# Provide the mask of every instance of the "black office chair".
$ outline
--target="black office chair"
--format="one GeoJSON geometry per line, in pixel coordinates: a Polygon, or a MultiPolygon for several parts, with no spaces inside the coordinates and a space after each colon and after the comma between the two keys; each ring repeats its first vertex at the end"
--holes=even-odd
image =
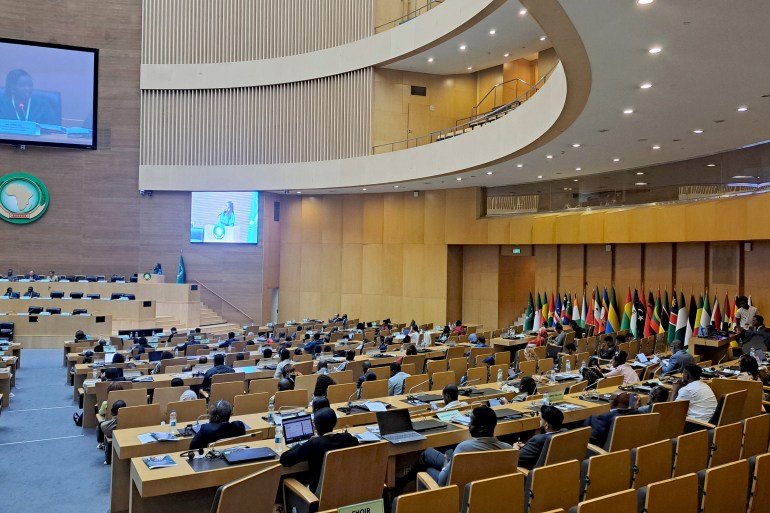
{"type": "Polygon", "coordinates": [[[13,340],[14,329],[15,325],[11,321],[6,323],[0,323],[0,338],[11,340],[13,340]]]}
{"type": "Polygon", "coordinates": [[[73,275],[68,275],[65,277],[66,281],[72,282],[75,281],[75,276],[73,275]]]}
{"type": "Polygon", "coordinates": [[[101,295],[99,294],[87,294],[87,296],[86,297],[93,300],[97,300],[101,298],[101,295]]]}
{"type": "Polygon", "coordinates": [[[130,278],[130,282],[133,283],[137,283],[138,279],[138,274],[133,274],[130,278]]]}
{"type": "Polygon", "coordinates": [[[87,309],[75,309],[72,311],[72,315],[88,314],[86,313],[88,313],[87,309]]]}
{"type": "Polygon", "coordinates": [[[123,296],[129,300],[135,300],[136,298],[134,294],[124,294],[123,296]]]}
{"type": "Polygon", "coordinates": [[[74,278],[75,280],[73,281],[84,281],[86,280],[86,276],[84,275],[75,275],[74,278]]]}
{"type": "Polygon", "coordinates": [[[70,298],[75,299],[82,299],[84,294],[82,293],[84,292],[71,292],[69,295],[70,298]]]}
{"type": "Polygon", "coordinates": [[[31,315],[35,315],[39,314],[43,311],[43,307],[36,306],[32,306],[28,308],[28,314],[31,315]]]}
{"type": "Polygon", "coordinates": [[[110,300],[114,300],[121,299],[124,295],[125,294],[119,293],[111,293],[110,300]]]}
{"type": "Polygon", "coordinates": [[[110,279],[111,282],[116,282],[120,281],[125,282],[125,276],[117,275],[112,275],[110,279]]]}
{"type": "Polygon", "coordinates": [[[97,276],[92,275],[90,276],[86,276],[86,278],[85,279],[89,282],[97,282],[98,279],[97,276]]]}
{"type": "Polygon", "coordinates": [[[50,295],[51,298],[54,299],[62,299],[64,296],[64,292],[60,291],[52,291],[50,295]]]}
{"type": "Polygon", "coordinates": [[[57,307],[50,307],[45,309],[46,312],[52,315],[56,315],[61,314],[61,308],[57,307]]]}

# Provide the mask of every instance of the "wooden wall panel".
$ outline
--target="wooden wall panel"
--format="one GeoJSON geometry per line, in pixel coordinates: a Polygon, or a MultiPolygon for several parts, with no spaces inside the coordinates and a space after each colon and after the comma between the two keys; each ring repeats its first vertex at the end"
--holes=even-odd
{"type": "Polygon", "coordinates": [[[533,248],[536,265],[535,287],[537,291],[547,291],[549,294],[556,291],[558,285],[557,278],[557,271],[558,267],[557,256],[557,250],[556,246],[537,246],[533,248]]]}
{"type": "MultiPolygon", "coordinates": [[[[752,251],[744,252],[744,264],[745,280],[743,294],[752,296],[752,302],[766,319],[770,319],[770,266],[767,265],[770,260],[770,241],[754,241],[752,244],[752,251]]],[[[730,297],[731,304],[734,299],[734,293],[730,297]]],[[[723,302],[723,293],[719,299],[723,302]]],[[[770,321],[766,320],[766,324],[770,321]]]]}
{"type": "Polygon", "coordinates": [[[706,289],[706,248],[705,243],[687,243],[676,245],[676,288],[677,292],[684,292],[686,299],[692,291],[696,296],[706,289]]]}
{"type": "Polygon", "coordinates": [[[559,245],[559,267],[558,288],[560,292],[582,293],[585,281],[584,272],[584,245],[559,245]]]}
{"type": "Polygon", "coordinates": [[[665,244],[645,244],[645,251],[644,285],[646,290],[672,290],[673,282],[673,248],[672,244],[663,243],[665,244]]]}
{"type": "Polygon", "coordinates": [[[463,250],[462,246],[456,245],[449,245],[447,248],[447,272],[446,315],[449,320],[462,320],[463,275],[463,250]]]}
{"type": "Polygon", "coordinates": [[[586,276],[587,288],[594,289],[598,285],[601,291],[604,287],[609,288],[612,284],[612,253],[606,251],[604,245],[588,245],[586,248],[586,276]]]}
{"type": "Polygon", "coordinates": [[[640,290],[642,286],[642,247],[638,244],[617,244],[615,248],[615,286],[618,292],[622,291],[626,292],[630,288],[633,295],[634,289],[640,290]]]}
{"type": "Polygon", "coordinates": [[[507,255],[501,255],[499,261],[498,308],[498,319],[500,327],[504,327],[517,320],[526,307],[530,292],[534,292],[536,263],[534,257],[507,255]]]}
{"type": "Polygon", "coordinates": [[[142,0],[143,31],[142,63],[181,64],[259,60],[299,54],[337,46],[373,35],[373,0],[365,0],[238,0],[142,0]]]}
{"type": "Polygon", "coordinates": [[[463,249],[463,282],[462,313],[464,322],[483,324],[486,329],[498,329],[498,302],[499,262],[500,254],[498,246],[483,245],[473,246],[465,245],[463,249]]]}
{"type": "Polygon", "coordinates": [[[709,289],[710,301],[712,304],[715,293],[719,296],[720,303],[724,301],[725,292],[732,298],[736,296],[739,290],[740,272],[740,259],[743,249],[743,245],[737,242],[725,243],[720,243],[717,242],[709,244],[709,289]]]}

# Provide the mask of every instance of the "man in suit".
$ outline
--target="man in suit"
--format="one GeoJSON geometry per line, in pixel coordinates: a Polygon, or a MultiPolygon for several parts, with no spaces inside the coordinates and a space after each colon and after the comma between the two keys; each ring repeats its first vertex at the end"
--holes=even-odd
{"type": "Polygon", "coordinates": [[[662,374],[674,373],[681,372],[683,368],[687,365],[695,362],[693,356],[685,350],[683,342],[679,340],[674,340],[672,346],[673,353],[667,364],[662,367],[662,374]]]}
{"type": "Polygon", "coordinates": [[[218,374],[233,373],[235,372],[233,368],[225,365],[225,355],[220,353],[214,355],[214,367],[213,367],[205,372],[201,388],[205,390],[210,390],[212,376],[218,374]]]}
{"type": "Polygon", "coordinates": [[[744,332],[740,343],[743,354],[750,354],[753,350],[758,349],[763,352],[768,350],[770,339],[770,333],[764,325],[764,319],[761,315],[757,314],[752,317],[750,328],[744,332]]]}
{"type": "Polygon", "coordinates": [[[302,462],[308,462],[308,471],[306,483],[311,491],[316,492],[321,476],[325,456],[329,451],[351,447],[358,445],[358,440],[348,432],[333,433],[337,420],[336,414],[331,408],[325,407],[315,412],[314,419],[317,435],[306,441],[296,445],[280,455],[280,463],[287,468],[302,462]]]}
{"type": "Polygon", "coordinates": [[[519,466],[528,469],[533,469],[540,457],[547,440],[554,434],[568,431],[562,427],[564,416],[561,410],[553,406],[542,406],[540,413],[541,419],[539,433],[535,435],[525,443],[518,442],[514,447],[519,449],[519,466]]]}
{"type": "Polygon", "coordinates": [[[632,398],[632,394],[625,392],[613,393],[610,412],[598,415],[593,415],[586,419],[584,425],[592,428],[589,442],[602,448],[609,437],[616,416],[635,414],[639,412],[630,404],[635,401],[636,397],[632,398]]]}
{"type": "Polygon", "coordinates": [[[40,296],[39,292],[34,291],[34,287],[28,287],[28,290],[24,293],[23,297],[32,298],[36,298],[40,296]]]}
{"type": "Polygon", "coordinates": [[[209,422],[205,424],[200,424],[200,429],[191,441],[190,446],[191,450],[206,448],[211,443],[222,439],[245,435],[245,426],[243,422],[239,421],[230,422],[230,418],[232,414],[233,408],[229,402],[224,400],[219,400],[210,408],[209,415],[209,422]]]}

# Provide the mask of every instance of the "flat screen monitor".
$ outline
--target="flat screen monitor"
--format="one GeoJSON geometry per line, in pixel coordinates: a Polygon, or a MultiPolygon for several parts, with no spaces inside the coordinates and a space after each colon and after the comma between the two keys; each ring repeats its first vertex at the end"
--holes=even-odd
{"type": "Polygon", "coordinates": [[[258,244],[259,214],[259,192],[192,192],[191,209],[191,225],[190,242],[197,243],[235,243],[258,244]]]}
{"type": "Polygon", "coordinates": [[[98,49],[93,49],[0,38],[0,142],[21,145],[34,145],[57,146],[95,149],[97,144],[97,91],[98,49]]]}

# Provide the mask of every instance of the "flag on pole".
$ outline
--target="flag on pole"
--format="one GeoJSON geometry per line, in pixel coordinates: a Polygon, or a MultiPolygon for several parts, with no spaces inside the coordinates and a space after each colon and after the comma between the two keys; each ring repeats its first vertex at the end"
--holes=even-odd
{"type": "Polygon", "coordinates": [[[594,335],[604,330],[600,329],[601,325],[601,301],[602,301],[598,286],[596,286],[593,297],[593,318],[595,329],[594,335]]]}
{"type": "Polygon", "coordinates": [[[667,341],[670,346],[675,338],[678,318],[678,303],[675,291],[673,291],[669,314],[668,324],[667,341]]]}
{"type": "Polygon", "coordinates": [[[684,341],[686,336],[687,327],[689,320],[687,306],[684,297],[683,293],[680,292],[680,297],[678,306],[679,310],[677,316],[677,320],[675,334],[674,336],[675,340],[679,340],[684,341]]]}
{"type": "Polygon", "coordinates": [[[633,303],[634,307],[634,315],[632,315],[632,321],[631,326],[634,337],[638,339],[642,338],[644,334],[646,311],[646,307],[643,305],[637,290],[635,290],[633,303]],[[633,321],[635,316],[635,322],[633,321]]]}
{"type": "Polygon", "coordinates": [[[594,333],[596,333],[596,318],[595,314],[596,304],[596,292],[592,290],[591,302],[587,310],[585,320],[585,327],[591,326],[594,327],[594,333]]]}
{"type": "Polygon", "coordinates": [[[547,326],[548,318],[548,299],[547,292],[543,292],[543,304],[541,308],[541,326],[547,326]]]}
{"type": "Polygon", "coordinates": [[[585,290],[582,299],[581,309],[580,314],[580,319],[577,324],[584,329],[588,324],[587,319],[588,321],[588,313],[585,290]]]}
{"type": "Polygon", "coordinates": [[[660,317],[661,327],[661,331],[666,333],[668,332],[670,317],[670,306],[668,294],[667,289],[664,292],[663,302],[662,300],[661,305],[660,317]]]}
{"type": "Polygon", "coordinates": [[[632,298],[631,293],[629,287],[627,294],[626,300],[624,304],[621,323],[620,328],[622,330],[630,330],[631,324],[631,320],[633,308],[632,298]]]}
{"type": "Polygon", "coordinates": [[[694,328],[696,328],[695,330],[697,333],[697,327],[701,326],[700,325],[700,321],[703,311],[703,296],[700,296],[699,299],[697,307],[695,321],[693,325],[694,328]]]}
{"type": "Polygon", "coordinates": [[[634,295],[633,306],[629,324],[629,328],[632,335],[635,339],[639,338],[640,332],[638,329],[639,319],[639,313],[637,308],[638,300],[638,291],[635,290],[634,295]]]}
{"type": "MultiPolygon", "coordinates": [[[[711,309],[709,303],[708,293],[704,299],[704,303],[703,310],[700,320],[699,327],[706,329],[711,323],[711,309]]],[[[696,335],[697,333],[697,329],[695,329],[696,335]]]]}
{"type": "Polygon", "coordinates": [[[525,313],[525,317],[524,328],[525,331],[530,331],[533,329],[534,321],[534,302],[533,297],[531,291],[530,291],[527,305],[525,313]]]}
{"type": "Polygon", "coordinates": [[[650,291],[646,300],[646,310],[644,326],[644,338],[649,337],[654,334],[651,322],[654,310],[654,297],[652,291],[650,291]]]}
{"type": "Polygon", "coordinates": [[[698,306],[695,300],[694,295],[691,294],[689,310],[688,314],[687,323],[685,330],[685,334],[684,341],[686,346],[687,344],[694,333],[697,334],[697,326],[696,322],[698,306]]]}
{"type": "MultiPolygon", "coordinates": [[[[653,307],[652,313],[650,319],[650,329],[651,335],[656,335],[661,332],[660,317],[661,306],[660,293],[658,296],[653,307]]],[[[652,292],[650,292],[651,298],[652,300],[652,292]]]]}
{"type": "Polygon", "coordinates": [[[711,321],[712,326],[717,330],[721,330],[722,319],[722,315],[720,310],[720,306],[718,302],[718,298],[715,293],[714,303],[711,321]]]}
{"type": "Polygon", "coordinates": [[[554,312],[554,324],[561,323],[562,315],[562,302],[561,297],[557,292],[556,296],[556,300],[554,312]]]}
{"type": "Polygon", "coordinates": [[[180,254],[178,264],[178,269],[176,283],[181,284],[186,283],[186,272],[184,260],[180,250],[180,254]]]}
{"type": "Polygon", "coordinates": [[[554,319],[555,309],[554,294],[552,293],[548,306],[547,326],[550,327],[556,326],[555,325],[554,319]]]}
{"type": "Polygon", "coordinates": [[[533,326],[533,331],[538,331],[542,325],[542,305],[540,293],[538,291],[537,295],[537,299],[536,308],[534,313],[533,326]]]}
{"type": "Polygon", "coordinates": [[[615,290],[613,287],[612,291],[612,295],[608,302],[610,304],[608,305],[607,322],[605,328],[605,333],[613,333],[619,330],[620,322],[618,318],[618,314],[616,306],[617,303],[615,290]]]}

